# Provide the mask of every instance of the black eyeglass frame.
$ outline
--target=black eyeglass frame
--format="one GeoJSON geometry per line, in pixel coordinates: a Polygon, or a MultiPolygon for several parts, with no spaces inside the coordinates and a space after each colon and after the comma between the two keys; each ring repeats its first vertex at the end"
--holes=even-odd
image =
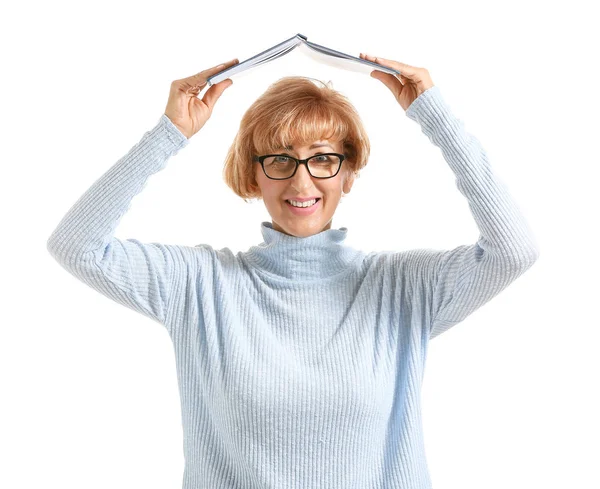
{"type": "Polygon", "coordinates": [[[285,180],[293,177],[297,171],[300,164],[304,164],[308,172],[311,177],[321,179],[326,179],[335,177],[339,172],[346,157],[345,155],[336,153],[323,153],[314,155],[306,159],[301,160],[286,154],[269,154],[260,156],[254,155],[252,161],[260,163],[264,173],[267,178],[275,180],[285,180]],[[289,177],[281,178],[273,178],[268,175],[264,168],[264,161],[266,158],[273,156],[282,156],[293,160],[296,162],[296,166],[293,172],[289,177]],[[321,156],[327,156],[329,155],[333,155],[340,158],[340,162],[336,173],[330,176],[322,177],[315,176],[311,173],[308,165],[308,161],[313,158],[321,156]]]}

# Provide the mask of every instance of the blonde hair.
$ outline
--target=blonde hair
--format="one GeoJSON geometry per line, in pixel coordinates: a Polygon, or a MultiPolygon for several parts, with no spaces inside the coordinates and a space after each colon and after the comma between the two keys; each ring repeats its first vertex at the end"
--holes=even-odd
{"type": "Polygon", "coordinates": [[[293,142],[304,145],[323,139],[334,141],[343,141],[343,153],[347,156],[342,165],[347,167],[357,176],[362,168],[366,166],[370,152],[370,143],[360,117],[355,108],[344,95],[331,88],[331,82],[325,84],[318,80],[323,86],[321,87],[312,82],[312,78],[292,76],[282,78],[274,83],[251,105],[242,118],[238,132],[226,156],[223,172],[223,177],[226,183],[234,192],[248,203],[249,199],[262,197],[260,189],[257,184],[255,174],[257,164],[253,160],[253,155],[269,154],[276,152],[275,148],[285,147],[293,142]]]}

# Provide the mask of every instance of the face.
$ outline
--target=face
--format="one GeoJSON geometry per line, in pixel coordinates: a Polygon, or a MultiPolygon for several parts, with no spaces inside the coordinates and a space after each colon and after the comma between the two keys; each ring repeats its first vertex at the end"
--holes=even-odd
{"type": "MultiPolygon", "coordinates": [[[[264,173],[260,164],[255,163],[255,177],[262,194],[263,201],[272,219],[272,225],[274,229],[289,235],[300,237],[307,237],[321,232],[331,228],[332,219],[343,193],[349,193],[355,178],[345,159],[341,168],[335,177],[324,179],[312,178],[305,165],[300,165],[292,178],[281,180],[269,179],[264,173]],[[315,197],[320,199],[311,209],[310,213],[296,214],[287,199],[315,197]]],[[[321,140],[304,146],[292,145],[286,149],[282,149],[274,152],[293,156],[301,160],[318,154],[331,152],[343,154],[343,141],[335,141],[321,140]]]]}

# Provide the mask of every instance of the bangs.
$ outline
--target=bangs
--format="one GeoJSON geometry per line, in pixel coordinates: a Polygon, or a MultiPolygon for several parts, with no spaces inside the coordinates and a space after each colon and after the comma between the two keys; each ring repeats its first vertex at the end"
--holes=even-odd
{"type": "Polygon", "coordinates": [[[313,98],[304,103],[298,104],[297,99],[293,104],[281,106],[273,113],[262,119],[262,128],[258,123],[255,128],[253,142],[258,154],[269,154],[281,152],[287,145],[297,147],[311,144],[316,141],[328,140],[332,142],[345,140],[349,132],[349,126],[343,114],[330,105],[316,105],[313,98]]]}
{"type": "MultiPolygon", "coordinates": [[[[262,199],[262,188],[258,179],[260,174],[255,156],[290,152],[285,148],[293,146],[297,152],[300,146],[307,147],[318,141],[329,141],[332,146],[339,147],[345,158],[345,167],[355,178],[367,164],[370,150],[369,139],[359,114],[346,96],[321,81],[304,77],[293,76],[282,78],[270,85],[266,91],[252,103],[243,115],[238,132],[227,153],[223,173],[223,178],[228,186],[248,203],[253,199],[262,199]]],[[[331,152],[325,148],[323,152],[331,152]]]]}

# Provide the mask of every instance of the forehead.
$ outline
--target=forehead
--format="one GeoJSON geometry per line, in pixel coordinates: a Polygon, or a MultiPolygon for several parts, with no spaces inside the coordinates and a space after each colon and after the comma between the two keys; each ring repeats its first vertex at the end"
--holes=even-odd
{"type": "Polygon", "coordinates": [[[336,148],[340,142],[331,142],[328,140],[321,140],[312,143],[312,144],[304,146],[290,144],[283,146],[278,147],[279,150],[283,149],[288,150],[296,150],[304,148],[311,150],[313,149],[327,147],[332,148],[336,148]]]}

